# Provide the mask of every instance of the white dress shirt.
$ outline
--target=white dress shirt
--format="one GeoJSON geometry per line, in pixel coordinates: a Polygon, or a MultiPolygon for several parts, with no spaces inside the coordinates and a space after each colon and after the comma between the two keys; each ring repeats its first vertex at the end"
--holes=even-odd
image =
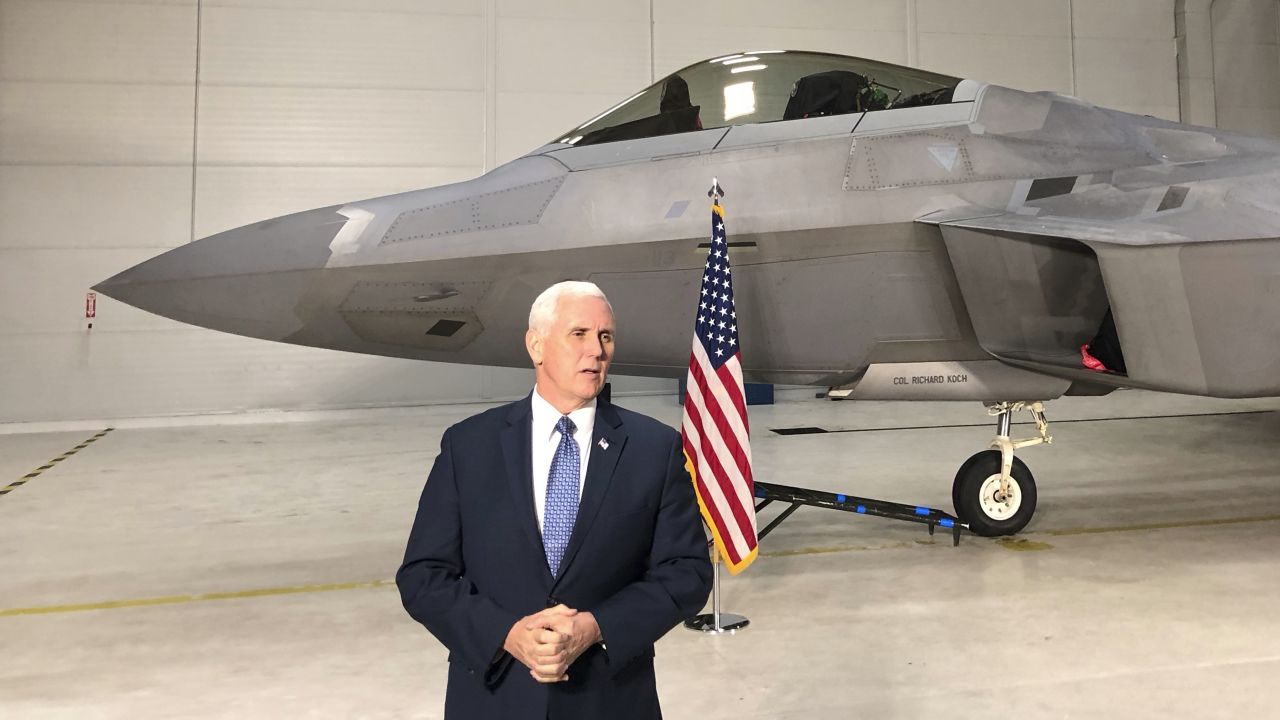
{"type": "MultiPolygon", "coordinates": [[[[544,520],[544,511],[550,466],[562,436],[556,428],[562,414],[538,393],[536,385],[532,395],[532,460],[533,492],[538,526],[541,533],[544,520]]],[[[579,502],[584,488],[596,410],[596,400],[588,405],[572,412],[568,416],[575,426],[574,439],[578,446],[580,455],[579,476],[579,502]]]]}

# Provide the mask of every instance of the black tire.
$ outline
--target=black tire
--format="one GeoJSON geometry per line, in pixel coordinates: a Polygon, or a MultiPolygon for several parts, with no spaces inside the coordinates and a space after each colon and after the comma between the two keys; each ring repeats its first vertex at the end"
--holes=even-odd
{"type": "Polygon", "coordinates": [[[1015,456],[1011,469],[1011,480],[1020,497],[1016,511],[1009,517],[995,517],[984,510],[981,495],[984,484],[994,475],[999,476],[1001,464],[1001,453],[997,450],[987,450],[970,457],[960,468],[953,485],[953,500],[957,516],[968,525],[970,530],[978,535],[988,537],[1013,535],[1023,529],[1034,515],[1037,501],[1036,487],[1033,475],[1023,462],[1015,456]]]}
{"type": "Polygon", "coordinates": [[[988,451],[982,451],[971,456],[961,465],[957,472],[953,481],[952,496],[953,505],[958,515],[960,508],[960,489],[963,478],[967,475],[972,465],[985,455],[988,451]]]}

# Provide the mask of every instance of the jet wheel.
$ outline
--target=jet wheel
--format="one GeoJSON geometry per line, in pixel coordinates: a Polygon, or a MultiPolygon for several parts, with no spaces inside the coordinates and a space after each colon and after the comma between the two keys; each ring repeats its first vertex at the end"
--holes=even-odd
{"type": "Polygon", "coordinates": [[[1001,453],[997,450],[987,450],[971,456],[957,472],[953,486],[953,503],[958,517],[969,525],[969,529],[976,534],[988,537],[1012,535],[1024,528],[1033,516],[1037,500],[1036,486],[1031,472],[1021,460],[1015,457],[1012,463],[1008,497],[1001,497],[1000,492],[1001,453]]]}

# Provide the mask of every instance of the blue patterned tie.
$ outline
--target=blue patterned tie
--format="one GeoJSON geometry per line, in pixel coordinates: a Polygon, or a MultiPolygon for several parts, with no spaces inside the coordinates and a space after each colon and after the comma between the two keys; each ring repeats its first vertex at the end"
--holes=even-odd
{"type": "Polygon", "coordinates": [[[579,448],[573,436],[576,426],[567,416],[562,416],[555,427],[562,436],[552,460],[548,476],[544,509],[543,540],[547,561],[553,577],[558,575],[559,567],[575,523],[579,500],[580,462],[579,448]]]}

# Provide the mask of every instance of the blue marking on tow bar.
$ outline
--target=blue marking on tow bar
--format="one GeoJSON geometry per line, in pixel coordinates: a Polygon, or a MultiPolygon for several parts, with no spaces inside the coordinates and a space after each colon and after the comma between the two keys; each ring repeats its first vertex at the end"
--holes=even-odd
{"type": "Polygon", "coordinates": [[[846,496],[843,494],[837,494],[836,498],[838,503],[844,503],[846,500],[846,496]]]}
{"type": "Polygon", "coordinates": [[[926,516],[930,515],[930,509],[921,507],[915,507],[915,515],[926,516]]]}
{"type": "Polygon", "coordinates": [[[954,527],[954,521],[947,519],[941,519],[939,523],[942,527],[949,528],[954,527]]]}
{"type": "Polygon", "coordinates": [[[858,505],[856,508],[856,512],[861,513],[865,513],[866,511],[866,507],[862,505],[858,505]]]}

